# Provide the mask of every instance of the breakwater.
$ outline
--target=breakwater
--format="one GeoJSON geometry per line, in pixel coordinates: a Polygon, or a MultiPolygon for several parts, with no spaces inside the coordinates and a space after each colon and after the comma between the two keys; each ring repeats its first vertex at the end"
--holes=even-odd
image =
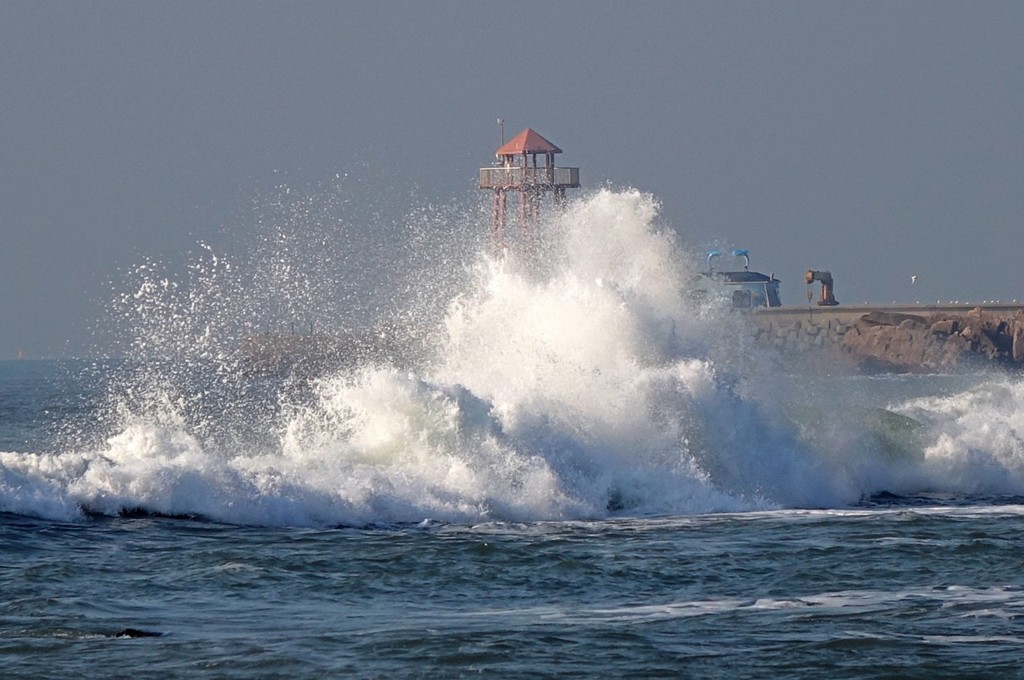
{"type": "MultiPolygon", "coordinates": [[[[873,372],[945,372],[982,366],[1024,369],[1024,304],[989,304],[981,305],[847,305],[831,307],[779,307],[743,313],[757,345],[773,349],[784,362],[838,370],[873,372]]],[[[410,342],[411,335],[388,328],[364,332],[308,335],[264,335],[247,338],[240,350],[246,369],[259,374],[290,372],[312,375],[341,366],[373,363],[406,366],[423,357],[414,349],[423,343],[410,342]]]]}
{"type": "Polygon", "coordinates": [[[790,359],[814,358],[865,370],[921,372],[953,370],[967,366],[986,365],[1009,367],[1024,367],[1024,304],[985,304],[981,305],[848,305],[832,307],[787,307],[757,310],[748,314],[757,343],[775,348],[783,356],[790,359]]]}
{"type": "Polygon", "coordinates": [[[240,348],[240,359],[246,370],[254,374],[273,374],[294,373],[298,375],[317,375],[342,367],[349,367],[365,364],[386,364],[405,367],[415,358],[409,347],[411,343],[399,341],[396,331],[392,328],[379,328],[360,332],[340,331],[329,333],[276,335],[272,334],[257,335],[246,338],[240,348]]]}

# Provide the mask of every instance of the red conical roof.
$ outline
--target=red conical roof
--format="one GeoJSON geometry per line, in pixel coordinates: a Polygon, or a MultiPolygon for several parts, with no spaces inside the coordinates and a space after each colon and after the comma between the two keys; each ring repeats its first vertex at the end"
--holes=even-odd
{"type": "Polygon", "coordinates": [[[531,128],[527,128],[511,139],[497,150],[496,154],[500,156],[539,153],[562,153],[561,149],[557,147],[531,128]]]}

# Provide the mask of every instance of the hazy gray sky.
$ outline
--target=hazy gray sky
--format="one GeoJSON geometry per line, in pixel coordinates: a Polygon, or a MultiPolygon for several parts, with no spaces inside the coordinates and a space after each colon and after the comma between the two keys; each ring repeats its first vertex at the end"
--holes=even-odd
{"type": "Polygon", "coordinates": [[[4,0],[0,8],[0,358],[75,355],[88,346],[88,327],[111,292],[108,282],[145,254],[176,258],[219,230],[246,198],[281,172],[294,182],[315,182],[368,162],[401,190],[412,187],[432,201],[463,200],[497,145],[496,116],[505,117],[509,135],[530,125],[565,150],[559,163],[580,166],[585,185],[634,186],[660,198],[665,220],[695,247],[718,241],[751,249],[755,267],[781,276],[788,303],[803,302],[802,273],[809,267],[832,270],[841,302],[913,301],[914,296],[968,300],[1024,298],[1024,2],[602,2],[77,2],[4,0]]]}

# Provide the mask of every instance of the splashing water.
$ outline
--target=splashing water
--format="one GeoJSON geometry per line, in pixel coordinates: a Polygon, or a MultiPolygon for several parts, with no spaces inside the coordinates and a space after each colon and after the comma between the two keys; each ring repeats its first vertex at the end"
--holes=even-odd
{"type": "Polygon", "coordinates": [[[1021,493],[1024,483],[1018,383],[953,397],[910,400],[871,418],[826,421],[781,399],[767,350],[754,346],[740,319],[716,304],[697,305],[686,293],[696,267],[669,230],[658,227],[657,201],[642,192],[602,190],[574,202],[548,222],[530,254],[482,255],[478,215],[426,211],[384,228],[352,214],[343,182],[298,196],[285,188],[256,210],[256,238],[237,261],[202,245],[180,282],[157,263],[146,261],[133,272],[131,289],[113,307],[123,333],[124,368],[112,374],[103,443],[50,454],[0,453],[0,509],[63,518],[137,510],[248,524],[364,524],[433,520],[459,522],[588,518],[617,514],[673,514],[849,504],[882,489],[906,493],[942,489],[966,493],[1021,493]],[[298,354],[356,327],[380,346],[342,342],[334,363],[280,364],[281,374],[256,373],[246,343],[255,337],[276,338],[281,351],[298,354]],[[376,231],[407,245],[396,253],[373,249],[365,234],[376,231]],[[388,343],[398,352],[373,351],[388,343]]]}

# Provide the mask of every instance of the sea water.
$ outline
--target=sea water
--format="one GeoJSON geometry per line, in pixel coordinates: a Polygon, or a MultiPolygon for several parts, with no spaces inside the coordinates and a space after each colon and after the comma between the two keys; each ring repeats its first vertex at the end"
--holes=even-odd
{"type": "Polygon", "coordinates": [[[657,201],[641,192],[603,190],[590,194],[500,254],[464,235],[479,219],[412,215],[406,256],[366,269],[346,250],[344,202],[318,192],[257,220],[251,249],[228,255],[203,246],[181,275],[145,261],[123,284],[103,328],[119,342],[115,359],[0,363],[0,670],[1,676],[226,677],[1023,677],[1024,546],[1019,536],[1024,508],[1024,380],[1009,374],[862,376],[780,366],[769,349],[757,346],[728,308],[687,295],[694,258],[657,216],[657,201]],[[286,361],[270,372],[239,349],[256,334],[329,331],[330,319],[347,313],[383,335],[400,353],[354,351],[340,361],[286,361]],[[334,253],[369,287],[360,293],[324,252],[334,253]]]}

